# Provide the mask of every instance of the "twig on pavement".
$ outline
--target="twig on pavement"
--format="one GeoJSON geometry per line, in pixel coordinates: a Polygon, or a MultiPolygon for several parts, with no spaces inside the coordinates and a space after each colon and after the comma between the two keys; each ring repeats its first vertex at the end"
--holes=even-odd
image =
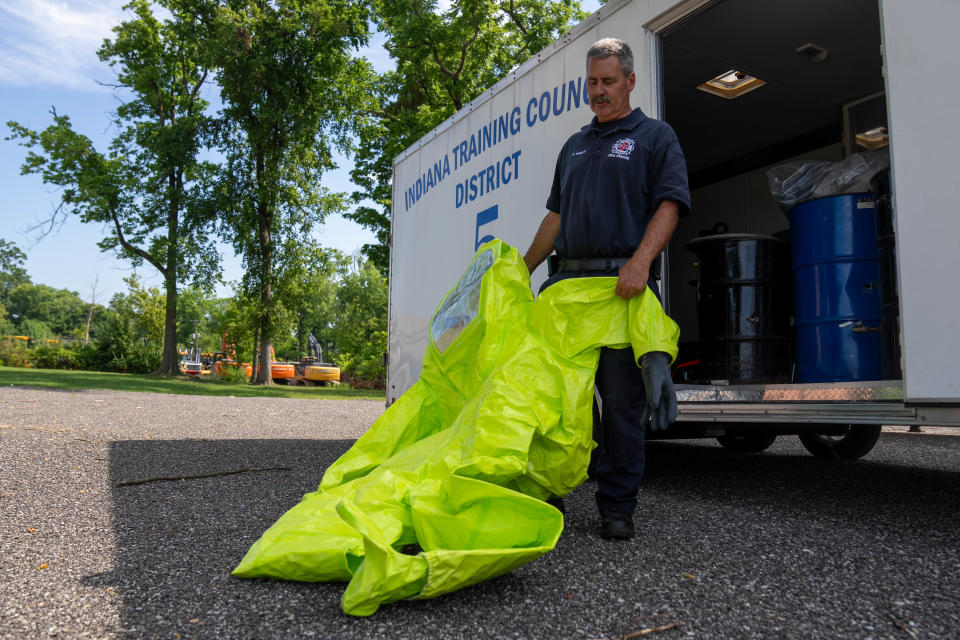
{"type": "Polygon", "coordinates": [[[290,467],[269,467],[267,468],[248,468],[190,475],[148,477],[140,479],[122,480],[117,482],[115,486],[127,486],[143,484],[152,482],[171,481],[178,481],[190,479],[198,479],[218,476],[233,475],[250,472],[277,471],[289,471],[290,467]]]}
{"type": "Polygon", "coordinates": [[[912,638],[915,640],[917,640],[918,637],[915,632],[903,623],[896,618],[893,614],[889,614],[895,626],[904,631],[912,638]]]}
{"type": "Polygon", "coordinates": [[[621,640],[627,640],[654,633],[668,630],[682,626],[683,622],[673,622],[660,626],[647,628],[621,636],[621,640]]]}

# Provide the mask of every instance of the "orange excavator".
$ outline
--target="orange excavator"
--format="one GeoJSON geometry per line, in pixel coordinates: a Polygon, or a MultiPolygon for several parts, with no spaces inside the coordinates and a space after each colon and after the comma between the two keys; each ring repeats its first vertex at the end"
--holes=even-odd
{"type": "Polygon", "coordinates": [[[308,338],[308,344],[309,356],[304,358],[295,366],[296,374],[296,383],[302,385],[311,385],[323,386],[340,384],[340,370],[338,366],[332,363],[322,363],[322,351],[318,342],[311,332],[308,338]]]}
{"type": "Polygon", "coordinates": [[[277,361],[273,346],[271,345],[270,351],[271,353],[271,377],[274,383],[279,384],[287,385],[295,382],[296,371],[293,363],[277,361]]]}

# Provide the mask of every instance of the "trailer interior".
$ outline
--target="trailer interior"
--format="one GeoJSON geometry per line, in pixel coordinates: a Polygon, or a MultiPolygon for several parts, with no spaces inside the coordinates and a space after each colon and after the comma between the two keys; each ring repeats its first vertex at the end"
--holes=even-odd
{"type": "Polygon", "coordinates": [[[707,236],[773,236],[784,240],[782,252],[790,253],[790,219],[771,195],[766,173],[770,168],[798,160],[840,161],[850,154],[867,150],[857,144],[856,134],[887,126],[879,10],[877,0],[779,0],[771,2],[720,0],[660,34],[662,114],[677,133],[688,164],[692,201],[691,214],[682,220],[668,249],[664,273],[665,304],[681,329],[681,352],[677,363],[691,365],[677,381],[682,417],[669,437],[718,436],[727,447],[761,451],[777,434],[802,433],[811,452],[830,457],[857,458],[872,447],[881,424],[922,424],[926,416],[904,404],[899,364],[870,380],[797,382],[793,311],[788,310],[789,356],[763,379],[739,379],[706,370],[701,359],[698,315],[699,258],[690,241],[707,236]],[[735,81],[757,77],[757,87],[732,98],[698,88],[709,80],[726,76],[735,81]]]}

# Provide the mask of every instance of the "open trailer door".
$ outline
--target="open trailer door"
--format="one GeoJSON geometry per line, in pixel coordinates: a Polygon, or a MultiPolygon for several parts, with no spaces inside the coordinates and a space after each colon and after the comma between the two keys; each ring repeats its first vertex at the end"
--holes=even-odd
{"type": "Polygon", "coordinates": [[[881,3],[882,36],[889,123],[900,284],[905,401],[915,403],[960,404],[960,299],[956,278],[960,271],[960,190],[957,171],[960,166],[960,89],[954,81],[957,69],[956,28],[960,21],[960,4],[954,0],[931,0],[921,3],[886,0],[881,3]]]}

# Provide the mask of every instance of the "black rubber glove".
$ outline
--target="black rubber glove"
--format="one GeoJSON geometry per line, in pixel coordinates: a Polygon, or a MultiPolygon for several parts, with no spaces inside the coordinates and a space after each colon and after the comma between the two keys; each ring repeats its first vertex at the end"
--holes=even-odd
{"type": "Polygon", "coordinates": [[[643,425],[650,419],[651,429],[655,431],[666,429],[668,425],[676,420],[678,413],[676,395],[669,368],[670,358],[667,353],[656,351],[641,355],[639,362],[647,396],[647,404],[644,408],[642,419],[643,425]]]}

